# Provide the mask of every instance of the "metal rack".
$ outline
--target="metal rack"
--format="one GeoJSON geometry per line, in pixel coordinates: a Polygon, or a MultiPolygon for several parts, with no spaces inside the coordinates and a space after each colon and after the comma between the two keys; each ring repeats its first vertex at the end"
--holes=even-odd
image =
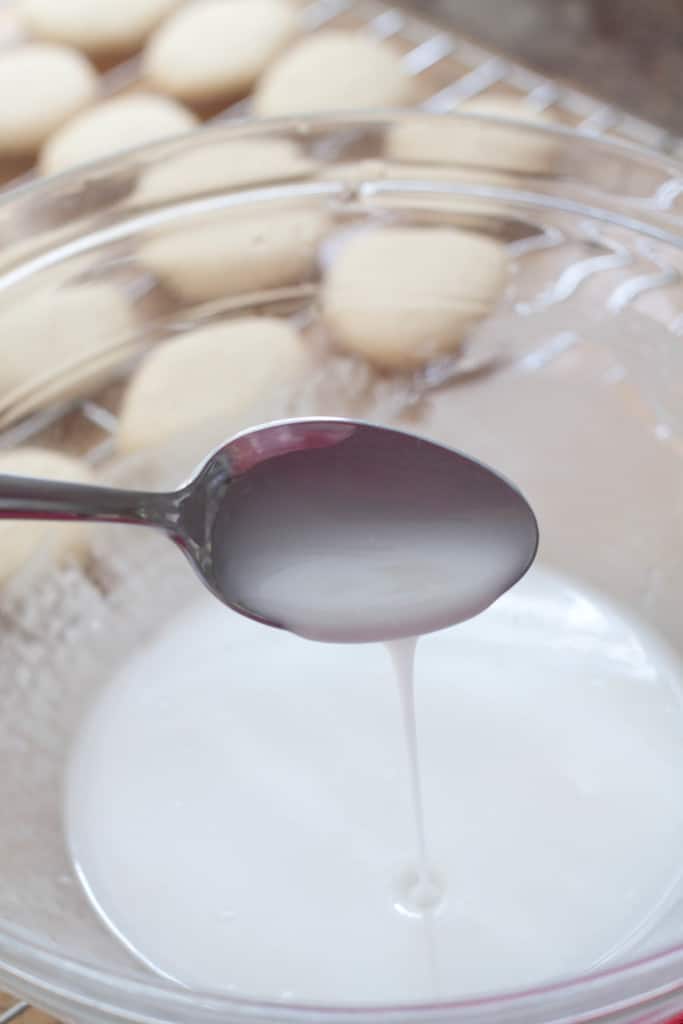
{"type": "MultiPolygon", "coordinates": [[[[401,50],[406,70],[420,81],[425,97],[422,108],[436,112],[454,109],[460,103],[477,96],[517,95],[537,111],[554,110],[563,122],[591,138],[609,137],[635,142],[665,154],[683,155],[683,141],[657,126],[641,120],[491,52],[464,37],[438,28],[427,20],[380,0],[315,0],[301,11],[305,30],[312,32],[324,28],[346,28],[366,31],[379,39],[390,40],[401,50]]],[[[99,438],[83,455],[94,466],[107,459],[112,450],[117,421],[111,410],[91,399],[56,404],[25,417],[5,430],[0,425],[0,450],[38,437],[69,415],[78,414],[90,433],[99,438]]],[[[651,271],[630,280],[609,300],[617,309],[644,292],[679,279],[674,268],[654,266],[651,271]]],[[[109,97],[135,88],[140,79],[140,60],[135,56],[105,72],[101,78],[102,96],[109,97]]],[[[658,209],[665,210],[672,206],[683,192],[683,178],[672,178],[659,190],[656,199],[658,209]]],[[[226,108],[211,119],[223,121],[249,114],[249,98],[226,108]]],[[[603,248],[605,267],[619,264],[619,255],[610,251],[610,242],[594,236],[587,240],[603,248]]],[[[576,268],[580,280],[602,268],[602,263],[576,268]]],[[[540,247],[549,248],[563,244],[563,238],[541,238],[540,247]]],[[[683,313],[669,325],[677,333],[683,333],[683,313]]],[[[32,179],[34,171],[11,182],[15,185],[32,179]]],[[[539,247],[539,240],[531,243],[530,251],[539,247]]]]}
{"type": "MultiPolygon", "coordinates": [[[[683,157],[683,141],[659,127],[632,116],[579,91],[551,80],[449,31],[445,31],[404,10],[376,0],[315,0],[303,10],[304,27],[309,31],[332,27],[363,29],[380,39],[391,40],[402,50],[405,68],[423,82],[428,97],[422,106],[431,111],[444,111],[473,96],[517,93],[536,110],[555,109],[566,123],[589,137],[617,137],[666,153],[683,157]]],[[[0,434],[0,447],[8,447],[28,441],[75,412],[97,430],[99,437],[85,455],[94,465],[108,458],[117,428],[117,419],[108,408],[91,399],[62,403],[32,414],[0,434]]],[[[674,283],[680,276],[672,267],[655,266],[651,274],[638,274],[617,286],[607,300],[615,311],[623,308],[643,292],[674,283]]],[[[139,60],[134,57],[102,74],[103,97],[134,89],[139,77],[139,60]]],[[[24,1002],[13,1002],[9,996],[0,996],[0,1024],[8,1024],[21,1018],[22,1024],[50,1024],[50,1019],[24,1002]]],[[[597,269],[576,263],[554,284],[555,289],[571,289],[597,269]]],[[[683,193],[683,178],[672,178],[658,194],[658,208],[665,210],[683,193]]],[[[249,99],[226,108],[215,117],[221,121],[249,114],[249,99]]],[[[607,245],[602,259],[605,267],[619,265],[619,254],[607,245]]],[[[683,335],[683,314],[669,323],[669,329],[683,335]]],[[[22,183],[32,177],[32,172],[11,183],[22,183]]],[[[551,248],[554,239],[548,238],[540,245],[551,248]]],[[[553,301],[547,294],[544,301],[553,301]]]]}

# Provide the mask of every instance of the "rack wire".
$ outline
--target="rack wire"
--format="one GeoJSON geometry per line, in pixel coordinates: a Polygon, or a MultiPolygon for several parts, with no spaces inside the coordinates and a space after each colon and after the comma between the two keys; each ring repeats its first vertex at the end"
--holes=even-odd
{"type": "MultiPolygon", "coordinates": [[[[664,129],[625,112],[590,95],[535,72],[452,31],[440,28],[424,18],[380,0],[314,0],[301,12],[306,32],[332,27],[362,29],[381,40],[391,40],[402,51],[405,69],[426,84],[423,108],[436,112],[454,109],[461,102],[481,95],[516,94],[537,111],[555,110],[564,122],[590,138],[615,138],[633,142],[668,155],[683,157],[683,141],[664,129]]],[[[75,413],[96,430],[97,439],[84,455],[93,464],[101,463],[110,454],[117,428],[117,417],[104,405],[91,398],[63,402],[31,414],[0,433],[0,449],[29,441],[75,413]]],[[[601,253],[570,265],[536,301],[548,305],[567,297],[592,274],[624,265],[628,258],[618,247],[594,235],[590,240],[601,245],[601,253]]],[[[617,285],[607,298],[608,307],[617,312],[647,291],[670,286],[681,279],[677,270],[667,265],[658,265],[656,257],[644,250],[640,254],[654,263],[651,273],[640,272],[617,285]]],[[[103,99],[135,88],[140,78],[140,62],[136,56],[106,71],[101,77],[103,99]]],[[[0,1024],[54,1024],[53,1020],[24,1002],[0,993],[0,1024]]],[[[659,210],[670,209],[683,192],[683,177],[673,177],[659,188],[654,199],[659,210]]],[[[562,245],[564,238],[550,231],[538,239],[518,241],[516,257],[530,251],[562,245]]],[[[249,99],[227,107],[211,120],[230,120],[249,113],[249,99]]],[[[13,41],[5,7],[0,25],[0,44],[13,41]]],[[[672,332],[683,335],[683,311],[667,325],[672,332]]],[[[33,171],[8,183],[13,187],[33,178],[33,171]]],[[[549,340],[552,347],[562,347],[568,340],[559,335],[549,340]]],[[[544,352],[537,352],[527,358],[545,358],[544,352]]]]}

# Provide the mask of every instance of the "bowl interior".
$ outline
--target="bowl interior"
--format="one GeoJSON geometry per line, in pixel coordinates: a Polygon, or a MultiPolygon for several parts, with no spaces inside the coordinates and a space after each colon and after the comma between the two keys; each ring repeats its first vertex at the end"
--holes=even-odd
{"type": "MultiPolygon", "coordinates": [[[[16,193],[0,205],[0,347],[12,354],[15,309],[49,306],[68,293],[113,288],[132,312],[125,325],[98,323],[102,341],[96,353],[37,365],[31,377],[0,396],[0,442],[6,446],[28,442],[86,455],[104,480],[163,487],[182,481],[201,455],[235,429],[270,418],[311,413],[354,416],[400,425],[458,447],[500,470],[520,486],[537,512],[542,534],[541,560],[626,607],[683,657],[680,623],[683,575],[679,517],[683,503],[683,308],[679,291],[682,232],[675,191],[667,188],[675,169],[647,154],[580,139],[569,132],[510,125],[518,144],[549,153],[540,171],[473,163],[461,155],[410,161],[394,155],[388,140],[397,123],[377,119],[222,127],[121,157],[16,193]],[[492,313],[471,330],[461,351],[407,372],[384,373],[339,350],[321,317],[320,284],[350,237],[386,226],[461,228],[505,245],[510,269],[506,291],[492,313]],[[134,454],[121,453],[116,436],[125,380],[150,350],[193,329],[246,315],[284,318],[302,331],[307,349],[307,369],[291,384],[277,383],[240,414],[215,414],[184,434],[134,454]],[[178,248],[212,228],[248,247],[272,244],[267,228],[287,217],[282,246],[289,273],[251,277],[209,268],[210,283],[175,272],[178,248]],[[224,181],[206,174],[198,153],[213,161],[217,147],[257,142],[287,145],[287,160],[236,175],[230,159],[224,181]],[[158,173],[178,161],[181,175],[158,173]]],[[[0,924],[5,972],[15,989],[37,990],[59,961],[66,1007],[86,990],[115,1005],[144,1003],[130,994],[136,981],[153,986],[149,1011],[170,1020],[175,988],[151,976],[100,925],[73,878],[64,847],[61,816],[64,763],[81,718],[99,689],[133,649],[195,593],[196,582],[164,540],[119,527],[92,531],[89,561],[48,571],[36,561],[0,593],[0,818],[2,822],[0,924]],[[58,959],[40,966],[40,949],[58,959]]],[[[630,951],[629,958],[665,949],[683,940],[683,912],[675,900],[657,928],[630,951]]],[[[464,116],[439,123],[437,130],[476,126],[492,153],[500,144],[501,122],[464,116]]],[[[438,120],[410,115],[405,120],[433,130],[438,120]]]]}

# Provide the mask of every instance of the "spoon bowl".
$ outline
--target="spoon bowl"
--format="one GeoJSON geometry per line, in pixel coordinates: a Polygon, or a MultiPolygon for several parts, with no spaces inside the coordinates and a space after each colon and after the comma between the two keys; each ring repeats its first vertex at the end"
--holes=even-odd
{"type": "Polygon", "coordinates": [[[181,548],[209,590],[229,607],[251,618],[322,642],[384,642],[446,628],[480,613],[522,577],[534,560],[538,544],[538,528],[532,509],[517,489],[494,471],[462,453],[404,432],[346,419],[317,418],[275,422],[247,430],[220,446],[203,464],[191,481],[173,493],[154,493],[0,476],[0,517],[113,522],[151,526],[164,530],[181,548]]]}

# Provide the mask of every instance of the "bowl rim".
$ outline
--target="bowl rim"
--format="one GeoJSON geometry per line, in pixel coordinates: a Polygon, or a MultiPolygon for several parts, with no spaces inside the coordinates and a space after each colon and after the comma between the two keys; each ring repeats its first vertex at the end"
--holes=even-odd
{"type": "MultiPolygon", "coordinates": [[[[384,1004],[283,1003],[204,990],[173,988],[151,974],[147,979],[119,970],[104,970],[19,934],[0,919],[0,979],[51,1009],[75,1008],[109,1015],[112,1019],[145,1022],[170,1021],[251,1021],[364,1023],[450,1021],[466,1024],[501,1022],[507,1010],[521,1024],[539,1024],[559,1012],[564,1022],[601,1020],[606,1013],[638,1007],[680,995],[683,1007],[683,941],[638,958],[538,985],[435,1002],[384,1004]]],[[[306,142],[315,131],[380,130],[405,121],[439,122],[445,119],[499,124],[524,132],[567,141],[624,159],[639,159],[683,185],[683,160],[625,140],[600,139],[560,124],[539,123],[501,115],[462,110],[436,113],[414,110],[353,111],[256,120],[248,117],[220,122],[144,145],[133,147],[47,178],[24,182],[0,195],[0,212],[33,197],[44,201],[61,188],[76,190],[95,174],[128,170],[131,158],[163,157],[192,136],[223,141],[283,136],[306,142]]],[[[666,229],[645,220],[612,216],[607,219],[683,249],[683,215],[654,205],[644,210],[667,222],[666,229]]]]}

